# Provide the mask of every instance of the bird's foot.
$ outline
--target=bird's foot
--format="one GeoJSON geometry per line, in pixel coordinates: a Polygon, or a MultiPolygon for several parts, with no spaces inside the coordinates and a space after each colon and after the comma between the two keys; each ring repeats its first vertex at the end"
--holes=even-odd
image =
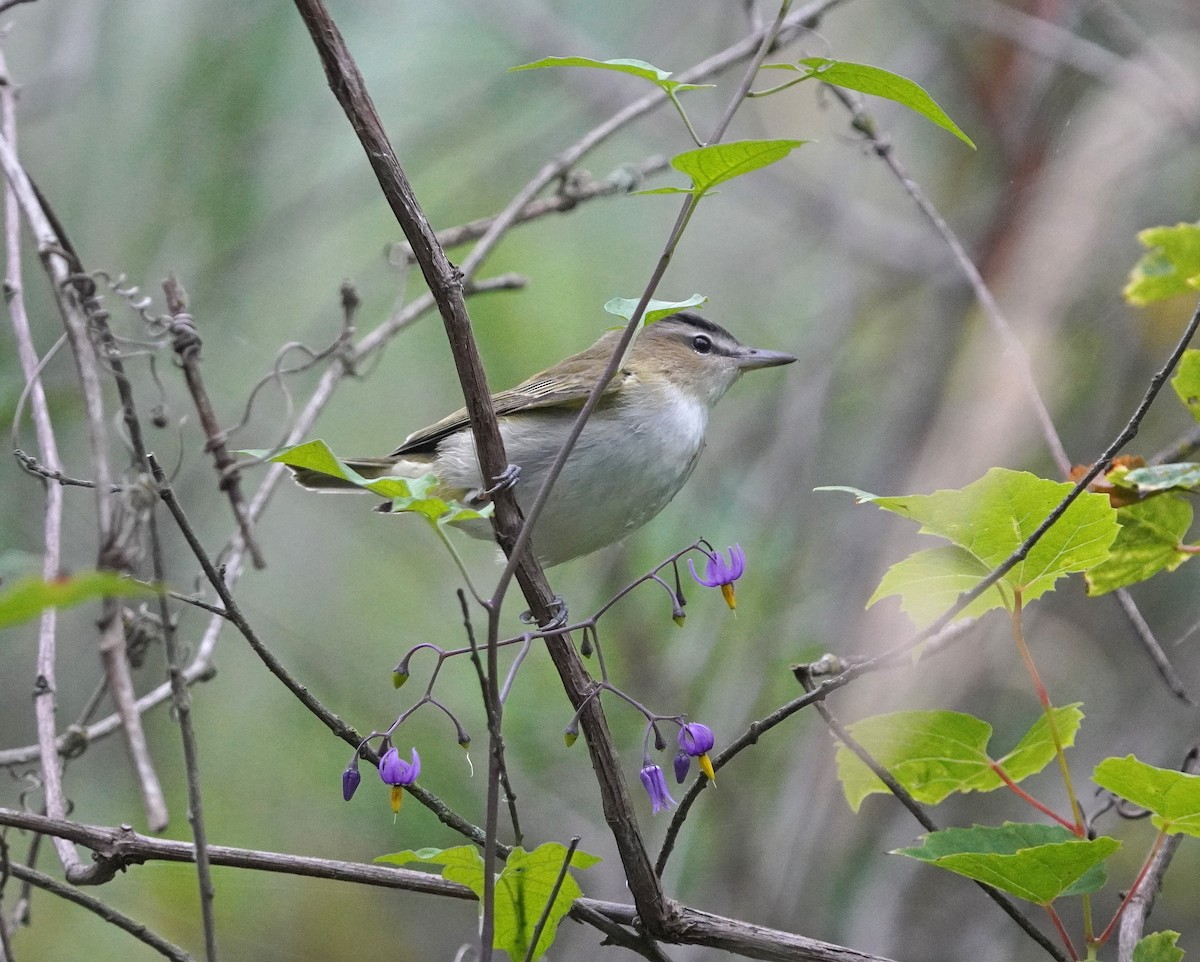
{"type": "MultiPolygon", "coordinates": [[[[556,594],[549,604],[550,618],[546,623],[539,626],[540,630],[546,632],[554,631],[563,627],[567,624],[568,614],[568,607],[562,596],[556,594]]],[[[537,622],[531,610],[526,610],[518,617],[523,624],[533,624],[537,622]]]]}
{"type": "Polygon", "coordinates": [[[501,473],[494,478],[491,486],[477,491],[474,495],[473,499],[481,503],[485,503],[491,501],[495,495],[502,491],[512,489],[518,482],[521,472],[520,465],[509,463],[501,473]]]}

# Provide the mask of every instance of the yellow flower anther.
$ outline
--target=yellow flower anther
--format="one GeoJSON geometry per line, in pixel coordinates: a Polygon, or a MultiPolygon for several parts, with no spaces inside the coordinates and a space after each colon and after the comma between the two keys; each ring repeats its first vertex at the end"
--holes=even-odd
{"type": "Polygon", "coordinates": [[[391,786],[390,797],[391,808],[394,814],[398,814],[402,803],[403,795],[403,788],[398,785],[391,786]]]}
{"type": "Polygon", "coordinates": [[[720,586],[724,598],[728,606],[732,610],[736,610],[736,599],[733,583],[727,583],[720,586]]]}
{"type": "Polygon", "coordinates": [[[699,766],[709,780],[715,784],[715,774],[710,757],[707,753],[699,755],[697,761],[699,766]]]}

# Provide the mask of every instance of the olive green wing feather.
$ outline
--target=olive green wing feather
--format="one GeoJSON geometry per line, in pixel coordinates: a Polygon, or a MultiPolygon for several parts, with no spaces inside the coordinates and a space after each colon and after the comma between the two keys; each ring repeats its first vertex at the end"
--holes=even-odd
{"type": "MultiPolygon", "coordinates": [[[[580,408],[590,392],[594,383],[588,381],[564,361],[552,372],[540,372],[516,387],[492,395],[492,402],[498,417],[549,407],[557,407],[567,410],[580,408]]],[[[393,458],[420,452],[432,452],[439,442],[469,425],[467,410],[463,408],[430,426],[409,435],[401,446],[392,453],[393,458]]],[[[603,398],[611,395],[620,379],[620,374],[607,385],[603,398]]]]}

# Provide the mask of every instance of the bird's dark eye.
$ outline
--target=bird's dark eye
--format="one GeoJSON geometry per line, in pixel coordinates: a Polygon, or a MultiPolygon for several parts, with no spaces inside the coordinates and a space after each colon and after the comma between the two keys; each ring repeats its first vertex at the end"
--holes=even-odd
{"type": "Polygon", "coordinates": [[[711,353],[712,349],[712,341],[707,335],[699,334],[693,337],[692,341],[693,349],[699,354],[705,355],[711,353]]]}

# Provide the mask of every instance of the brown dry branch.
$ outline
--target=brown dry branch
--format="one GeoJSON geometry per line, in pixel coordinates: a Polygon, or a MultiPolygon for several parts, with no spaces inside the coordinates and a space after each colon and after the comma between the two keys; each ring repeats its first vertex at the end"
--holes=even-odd
{"type": "Polygon", "coordinates": [[[206,448],[212,455],[219,480],[219,486],[227,495],[243,542],[256,569],[265,568],[265,561],[259,548],[253,537],[242,494],[240,473],[226,443],[225,434],[218,422],[205,386],[199,363],[202,343],[193,316],[187,312],[186,293],[173,274],[162,283],[171,317],[169,328],[172,349],[176,353],[206,437],[206,448]]]}
{"type": "MultiPolygon", "coordinates": [[[[679,925],[662,939],[673,944],[710,946],[750,958],[784,962],[889,962],[885,958],[799,935],[728,918],[684,906],[678,906],[679,925]]],[[[471,889],[433,874],[396,867],[326,859],[215,845],[209,847],[213,865],[370,885],[466,900],[477,898],[471,889]]],[[[130,826],[108,827],[87,825],[0,807],[0,824],[67,839],[93,850],[108,879],[129,867],[153,861],[188,862],[194,859],[194,848],[185,842],[147,837],[133,831],[130,826]]],[[[585,898],[577,900],[570,914],[583,922],[594,912],[614,923],[640,930],[644,927],[635,906],[585,898]]],[[[98,883],[104,880],[99,873],[91,882],[98,883]]]]}

